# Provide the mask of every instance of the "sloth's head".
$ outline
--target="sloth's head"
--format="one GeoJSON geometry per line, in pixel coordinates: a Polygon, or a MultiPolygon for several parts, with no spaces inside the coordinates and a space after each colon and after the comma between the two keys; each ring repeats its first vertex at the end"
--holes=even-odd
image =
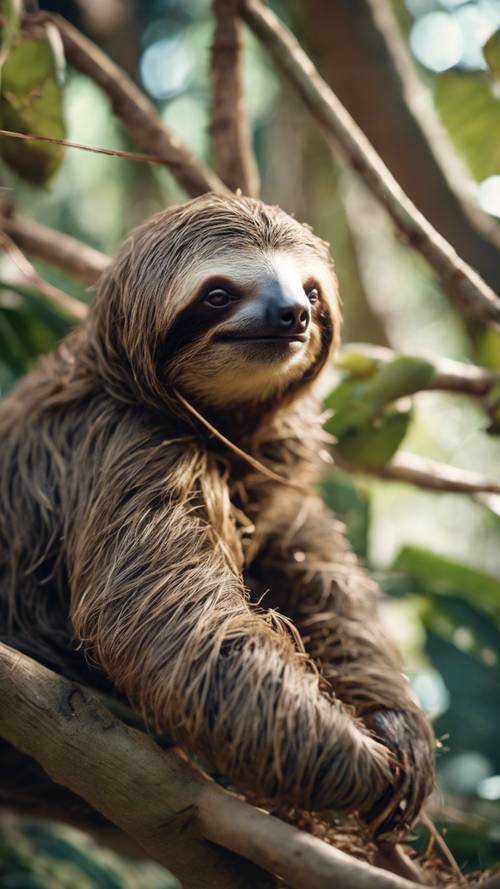
{"type": "Polygon", "coordinates": [[[151,399],[163,400],[174,387],[198,404],[216,408],[278,401],[296,393],[319,374],[337,340],[340,323],[335,279],[328,247],[307,228],[277,208],[249,198],[220,196],[209,194],[158,214],[136,229],[123,246],[100,284],[93,312],[97,335],[110,358],[125,365],[135,390],[151,399]]]}

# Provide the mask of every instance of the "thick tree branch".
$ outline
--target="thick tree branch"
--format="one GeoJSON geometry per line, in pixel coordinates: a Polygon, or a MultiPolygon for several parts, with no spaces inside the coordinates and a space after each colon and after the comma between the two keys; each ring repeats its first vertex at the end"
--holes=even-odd
{"type": "Polygon", "coordinates": [[[337,465],[351,472],[364,474],[387,480],[407,482],[421,488],[437,491],[474,494],[500,494],[500,483],[473,471],[460,469],[409,453],[403,453],[395,457],[391,462],[384,465],[377,465],[355,464],[335,453],[335,461],[337,465]]]}
{"type": "Polygon", "coordinates": [[[28,219],[7,213],[0,215],[0,228],[23,250],[35,258],[40,259],[52,265],[85,284],[93,284],[108,265],[110,261],[109,257],[78,240],[62,233],[28,219]]]}
{"type": "Polygon", "coordinates": [[[221,846],[284,878],[291,889],[329,889],[333,885],[338,889],[416,889],[418,884],[360,862],[317,839],[253,807],[206,779],[173,750],[163,752],[149,737],[120,723],[90,693],[5,645],[0,645],[0,735],[16,748],[38,761],[54,782],[65,785],[139,843],[148,855],[173,871],[187,889],[246,889],[269,886],[268,878],[254,866],[216,847],[221,846]]]}
{"type": "Polygon", "coordinates": [[[214,0],[215,29],[212,50],[212,120],[211,131],[217,168],[224,183],[233,191],[240,189],[244,194],[255,196],[259,191],[259,178],[254,155],[251,148],[249,126],[243,97],[241,63],[241,24],[239,14],[242,0],[214,0]]]}
{"type": "Polygon", "coordinates": [[[352,167],[358,172],[375,195],[388,210],[406,241],[425,256],[436,272],[448,293],[458,301],[463,310],[491,322],[500,323],[500,299],[475,271],[458,257],[454,249],[431,225],[408,198],[349,114],[319,75],[312,62],[301,48],[293,34],[284,26],[274,14],[257,0],[243,0],[242,14],[245,21],[266,46],[278,67],[292,83],[323,130],[328,141],[342,148],[352,167]]]}
{"type": "Polygon", "coordinates": [[[99,85],[109,98],[113,109],[136,143],[146,151],[162,160],[189,195],[196,196],[209,191],[225,192],[226,188],[213,171],[206,167],[167,129],[153,105],[120,68],[114,64],[107,55],[62,17],[42,13],[24,18],[26,28],[37,27],[43,22],[52,21],[59,30],[68,62],[99,85]]]}
{"type": "MultiPolygon", "coordinates": [[[[435,370],[435,374],[431,382],[421,390],[433,390],[457,392],[480,397],[488,394],[494,384],[500,380],[500,374],[476,365],[445,358],[427,357],[423,359],[433,366],[435,370]]],[[[342,351],[341,355],[352,353],[361,355],[382,364],[392,361],[400,356],[389,348],[361,343],[349,343],[342,351]]]]}

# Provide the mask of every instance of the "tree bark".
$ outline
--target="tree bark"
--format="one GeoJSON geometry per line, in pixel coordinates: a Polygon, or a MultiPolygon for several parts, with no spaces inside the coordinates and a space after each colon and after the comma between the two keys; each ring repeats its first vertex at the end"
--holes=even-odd
{"type": "Polygon", "coordinates": [[[0,736],[39,763],[55,783],[63,784],[139,843],[147,855],[170,869],[183,882],[183,889],[267,889],[275,883],[262,869],[281,876],[293,889],[417,889],[416,883],[358,861],[348,855],[254,807],[210,781],[173,750],[163,751],[145,734],[125,726],[84,689],[49,670],[21,653],[0,643],[0,736]]]}

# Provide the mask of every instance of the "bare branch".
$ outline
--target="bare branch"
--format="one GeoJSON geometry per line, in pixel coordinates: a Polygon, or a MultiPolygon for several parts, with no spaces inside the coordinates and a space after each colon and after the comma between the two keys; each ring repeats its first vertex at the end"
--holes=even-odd
{"type": "Polygon", "coordinates": [[[53,781],[69,788],[138,842],[148,855],[173,871],[187,889],[259,889],[271,885],[263,872],[242,859],[216,848],[222,846],[283,878],[292,889],[378,889],[417,889],[416,883],[358,861],[311,836],[250,805],[207,779],[173,750],[163,751],[149,737],[124,725],[85,690],[3,644],[0,648],[0,733],[11,745],[38,761],[53,781]],[[136,801],[140,788],[140,806],[136,801]]]}
{"type": "Polygon", "coordinates": [[[110,262],[110,258],[89,246],[67,235],[35,222],[21,217],[10,215],[0,215],[0,227],[20,248],[36,258],[53,265],[69,275],[86,284],[93,284],[110,262]]]}
{"type": "MultiPolygon", "coordinates": [[[[473,267],[497,293],[500,289],[500,265],[494,243],[490,240],[491,228],[500,232],[500,225],[478,207],[472,180],[466,181],[463,164],[448,181],[444,175],[450,171],[450,155],[458,159],[443,128],[439,126],[430,91],[419,77],[410,58],[411,85],[401,72],[393,47],[375,24],[369,0],[328,0],[309,0],[306,6],[298,7],[300,33],[324,78],[345,106],[408,196],[434,227],[453,245],[459,256],[473,267]],[[437,156],[436,142],[445,149],[437,156]]],[[[396,25],[398,41],[407,58],[409,54],[406,40],[396,25]]],[[[373,0],[373,6],[382,14],[385,6],[393,15],[389,2],[373,0]]]]}
{"type": "Polygon", "coordinates": [[[266,46],[277,65],[292,83],[321,127],[328,141],[342,148],[352,167],[361,175],[368,186],[390,213],[405,240],[424,255],[436,272],[448,293],[459,302],[464,311],[475,314],[486,321],[500,323],[500,299],[475,271],[458,257],[454,249],[431,225],[408,198],[349,114],[321,77],[293,35],[274,14],[257,0],[243,0],[242,17],[266,46]]]}
{"type": "Polygon", "coordinates": [[[356,464],[346,460],[335,452],[335,461],[337,465],[351,472],[364,474],[387,480],[407,482],[421,488],[435,491],[476,494],[500,494],[500,483],[473,471],[461,469],[408,453],[397,455],[391,462],[384,465],[378,465],[356,464]]]}
{"type": "Polygon", "coordinates": [[[37,27],[48,20],[57,26],[63,43],[66,56],[70,64],[96,82],[109,97],[113,109],[135,141],[148,153],[160,159],[166,167],[170,168],[179,183],[189,195],[196,196],[211,191],[224,192],[228,191],[215,173],[205,166],[167,129],[153,105],[141,91],[107,55],[62,17],[42,13],[23,17],[26,27],[37,27]]]}
{"type": "Polygon", "coordinates": [[[392,60],[393,66],[402,88],[408,109],[425,137],[443,176],[450,189],[455,193],[473,224],[486,237],[492,241],[495,246],[500,247],[500,226],[494,218],[482,211],[472,199],[475,189],[475,184],[465,163],[454,149],[444,127],[440,121],[434,107],[430,90],[426,88],[419,76],[407,44],[400,29],[389,0],[367,0],[373,20],[381,35],[392,60]]]}
{"type": "Polygon", "coordinates": [[[241,63],[241,29],[240,16],[241,0],[214,0],[215,29],[212,50],[212,120],[211,131],[218,170],[223,181],[233,191],[240,189],[245,194],[255,196],[259,191],[259,177],[255,159],[251,147],[251,140],[248,121],[243,98],[241,63]]]}
{"type": "MultiPolygon", "coordinates": [[[[433,390],[457,392],[480,397],[488,394],[493,385],[500,380],[500,374],[476,365],[445,358],[426,357],[422,359],[428,362],[435,368],[435,376],[428,385],[421,390],[433,390]]],[[[401,356],[389,348],[361,343],[350,343],[342,350],[341,355],[352,353],[363,355],[380,363],[387,363],[401,356]]]]}
{"type": "Polygon", "coordinates": [[[84,319],[88,313],[88,307],[83,303],[43,279],[11,238],[4,232],[0,232],[0,246],[25,278],[38,289],[43,296],[72,319],[79,321],[84,319]]]}

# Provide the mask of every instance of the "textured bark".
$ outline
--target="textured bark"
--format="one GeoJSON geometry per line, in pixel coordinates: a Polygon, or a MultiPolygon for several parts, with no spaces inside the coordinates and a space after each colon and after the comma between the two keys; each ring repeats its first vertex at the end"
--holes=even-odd
{"type": "Polygon", "coordinates": [[[119,722],[90,693],[5,645],[0,645],[0,735],[20,750],[38,761],[54,782],[65,785],[136,840],[148,855],[173,871],[187,889],[259,889],[275,884],[260,868],[281,875],[293,889],[329,889],[333,884],[339,889],[417,889],[417,884],[357,861],[317,839],[253,807],[207,780],[174,751],[163,752],[151,739],[119,722]]]}

